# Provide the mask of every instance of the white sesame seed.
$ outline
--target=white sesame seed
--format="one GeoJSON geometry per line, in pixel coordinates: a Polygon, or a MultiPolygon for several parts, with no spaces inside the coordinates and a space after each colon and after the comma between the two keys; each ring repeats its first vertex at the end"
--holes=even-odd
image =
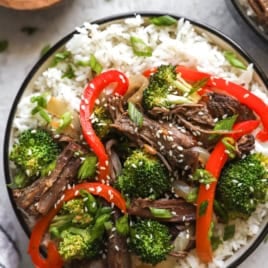
{"type": "Polygon", "coordinates": [[[106,167],[102,166],[100,166],[99,169],[102,170],[106,170],[106,167]]]}
{"type": "Polygon", "coordinates": [[[95,190],[95,188],[91,187],[88,188],[90,192],[94,192],[95,190]]]}
{"type": "Polygon", "coordinates": [[[77,189],[74,194],[75,196],[79,195],[79,191],[77,189]]]}
{"type": "Polygon", "coordinates": [[[181,146],[177,146],[177,148],[179,151],[183,151],[183,147],[181,146]]]}
{"type": "Polygon", "coordinates": [[[96,192],[99,193],[102,191],[102,187],[100,186],[99,185],[96,189],[96,192]]]}

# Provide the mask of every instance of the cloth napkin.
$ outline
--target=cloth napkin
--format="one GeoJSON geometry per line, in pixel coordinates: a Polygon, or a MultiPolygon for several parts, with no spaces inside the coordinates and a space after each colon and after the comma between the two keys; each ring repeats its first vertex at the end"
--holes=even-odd
{"type": "Polygon", "coordinates": [[[13,224],[10,219],[9,214],[1,197],[0,198],[0,268],[17,268],[19,264],[19,262],[21,258],[21,254],[18,248],[16,240],[17,235],[13,224]]]}

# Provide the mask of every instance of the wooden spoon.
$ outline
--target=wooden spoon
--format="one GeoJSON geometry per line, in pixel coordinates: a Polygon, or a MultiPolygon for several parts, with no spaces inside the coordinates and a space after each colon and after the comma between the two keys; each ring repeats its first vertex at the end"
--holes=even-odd
{"type": "Polygon", "coordinates": [[[48,7],[61,1],[62,0],[0,0],[0,5],[10,8],[21,10],[30,10],[39,9],[43,8],[48,7]]]}

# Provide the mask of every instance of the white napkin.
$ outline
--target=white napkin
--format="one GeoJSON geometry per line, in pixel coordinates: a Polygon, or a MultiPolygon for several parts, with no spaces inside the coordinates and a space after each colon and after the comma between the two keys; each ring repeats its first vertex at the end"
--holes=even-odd
{"type": "Polygon", "coordinates": [[[3,199],[2,201],[0,197],[0,268],[17,268],[20,260],[21,259],[21,255],[18,248],[16,240],[17,235],[14,226],[10,220],[8,214],[9,216],[9,214],[4,205],[3,199]]]}

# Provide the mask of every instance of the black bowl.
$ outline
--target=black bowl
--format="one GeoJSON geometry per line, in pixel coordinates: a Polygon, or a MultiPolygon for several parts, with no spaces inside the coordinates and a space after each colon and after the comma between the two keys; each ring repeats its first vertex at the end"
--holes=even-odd
{"type": "Polygon", "coordinates": [[[255,33],[265,41],[268,42],[268,29],[266,26],[267,29],[263,29],[261,28],[262,26],[257,20],[252,17],[247,15],[246,9],[240,4],[240,0],[226,0],[227,5],[229,8],[235,19],[240,18],[252,29],[255,33]]]}
{"type": "MultiPolygon", "coordinates": [[[[49,60],[58,50],[64,46],[67,41],[69,41],[76,32],[76,30],[66,36],[54,45],[34,66],[24,81],[18,92],[11,109],[6,128],[4,142],[4,165],[5,179],[7,184],[11,183],[12,179],[12,175],[10,167],[9,157],[9,149],[12,142],[12,132],[13,120],[16,112],[17,106],[25,91],[27,91],[31,84],[35,79],[48,65],[49,60]]],[[[184,18],[190,22],[198,32],[205,32],[214,43],[225,49],[232,50],[236,52],[242,60],[248,63],[254,63],[254,72],[255,80],[264,85],[264,87],[268,88],[268,81],[264,73],[250,56],[238,45],[228,37],[212,27],[208,26],[187,18],[184,18]]],[[[262,241],[268,232],[268,220],[262,227],[258,235],[249,241],[248,245],[244,247],[227,260],[226,267],[236,267],[246,259],[257,247],[262,241]]],[[[134,17],[138,14],[144,17],[150,17],[164,15],[169,15],[179,20],[181,17],[173,14],[153,13],[136,12],[134,13],[130,13],[109,17],[92,22],[93,23],[104,25],[127,18],[134,17]]],[[[11,189],[7,187],[11,203],[18,219],[22,227],[28,236],[29,238],[31,233],[21,211],[17,207],[13,198],[11,189]]]]}

